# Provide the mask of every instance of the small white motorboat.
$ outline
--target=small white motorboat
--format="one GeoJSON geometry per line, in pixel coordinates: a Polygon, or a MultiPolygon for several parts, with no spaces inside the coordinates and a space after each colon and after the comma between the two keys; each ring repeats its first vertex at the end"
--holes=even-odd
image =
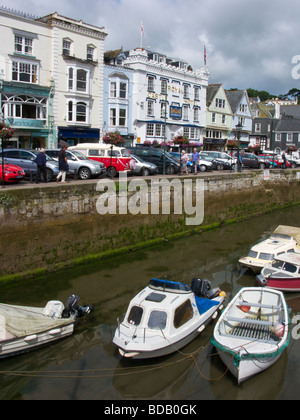
{"type": "Polygon", "coordinates": [[[264,267],[272,262],[277,255],[288,252],[300,252],[300,228],[280,225],[277,228],[269,238],[259,243],[252,247],[247,257],[240,257],[239,266],[249,268],[257,274],[259,274],[264,267]]]}
{"type": "Polygon", "coordinates": [[[237,379],[239,384],[251,377],[263,371],[275,363],[289,343],[289,322],[288,309],[284,296],[282,292],[266,288],[243,288],[235,297],[221,315],[215,327],[212,341],[221,359],[231,372],[237,379]]]}
{"type": "Polygon", "coordinates": [[[157,279],[152,279],[149,285],[138,294],[130,303],[123,322],[118,324],[113,341],[118,348],[120,353],[123,357],[135,359],[144,359],[165,356],[178,350],[192,341],[199,333],[203,331],[208,323],[218,315],[218,310],[222,309],[226,295],[219,288],[211,289],[210,283],[206,280],[193,279],[191,286],[181,283],[157,279]]]}
{"type": "Polygon", "coordinates": [[[78,306],[79,297],[73,294],[68,300],[65,307],[61,301],[50,301],[44,308],[40,308],[5,304],[0,304],[0,358],[4,358],[25,352],[68,336],[73,333],[76,319],[88,314],[92,312],[94,308],[90,305],[84,306],[78,306]]]}
{"type": "Polygon", "coordinates": [[[258,285],[263,287],[266,286],[273,289],[280,290],[284,292],[300,292],[300,253],[285,253],[279,255],[275,257],[273,262],[265,267],[262,271],[260,275],[256,276],[256,280],[258,285]]]}

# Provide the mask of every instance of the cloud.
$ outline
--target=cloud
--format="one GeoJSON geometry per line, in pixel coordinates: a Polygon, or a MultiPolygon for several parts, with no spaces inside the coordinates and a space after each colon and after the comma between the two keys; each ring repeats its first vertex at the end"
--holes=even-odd
{"type": "Polygon", "coordinates": [[[105,50],[121,48],[130,49],[140,46],[140,25],[143,20],[145,35],[143,39],[143,46],[186,61],[194,67],[203,67],[203,49],[205,44],[207,51],[207,60],[211,75],[210,83],[222,82],[226,87],[251,88],[265,90],[275,94],[286,93],[293,87],[299,87],[291,75],[292,67],[291,61],[293,56],[300,54],[298,43],[300,36],[300,27],[298,21],[300,13],[300,2],[296,0],[272,0],[229,0],[225,1],[215,0],[134,0],[72,0],[52,0],[50,4],[47,0],[27,0],[26,4],[20,0],[1,0],[4,6],[22,10],[40,16],[56,11],[65,16],[83,21],[100,27],[104,26],[108,35],[105,42],[105,50]]]}

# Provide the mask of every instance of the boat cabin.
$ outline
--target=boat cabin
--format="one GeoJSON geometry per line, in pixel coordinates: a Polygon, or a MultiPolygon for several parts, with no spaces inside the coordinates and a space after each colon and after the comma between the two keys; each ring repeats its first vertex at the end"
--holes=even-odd
{"type": "Polygon", "coordinates": [[[164,330],[168,329],[170,332],[178,329],[192,319],[197,312],[197,308],[194,295],[190,287],[182,283],[167,282],[160,282],[156,280],[151,280],[149,286],[140,292],[131,302],[123,323],[129,326],[135,326],[139,328],[147,328],[148,333],[152,331],[154,333],[158,330],[164,330]]]}
{"type": "Polygon", "coordinates": [[[278,270],[280,272],[280,276],[290,277],[299,276],[300,274],[300,254],[292,253],[286,253],[276,257],[273,262],[264,269],[262,273],[267,276],[271,274],[275,274],[278,270]]]}

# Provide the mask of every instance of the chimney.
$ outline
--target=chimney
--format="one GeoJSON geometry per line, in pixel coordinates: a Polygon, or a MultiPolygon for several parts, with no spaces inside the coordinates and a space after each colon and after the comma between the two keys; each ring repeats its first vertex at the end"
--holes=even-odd
{"type": "Polygon", "coordinates": [[[276,98],[275,109],[275,119],[280,119],[280,107],[279,100],[280,99],[276,98]]]}

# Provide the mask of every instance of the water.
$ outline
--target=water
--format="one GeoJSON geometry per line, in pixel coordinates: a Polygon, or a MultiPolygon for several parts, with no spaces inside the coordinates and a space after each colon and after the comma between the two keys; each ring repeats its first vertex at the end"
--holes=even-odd
{"type": "MultiPolygon", "coordinates": [[[[43,306],[50,300],[57,299],[65,302],[73,292],[81,297],[80,304],[95,304],[95,311],[93,315],[80,321],[73,336],[51,345],[17,357],[0,361],[0,400],[22,399],[27,400],[55,399],[72,400],[104,400],[145,399],[178,400],[272,399],[298,399],[300,386],[300,342],[292,339],[289,347],[273,367],[239,386],[215,354],[210,342],[214,326],[214,322],[196,339],[181,351],[169,356],[151,361],[135,362],[122,360],[112,342],[117,318],[124,314],[131,298],[146,285],[150,278],[166,276],[169,280],[190,282],[193,277],[209,278],[213,287],[219,286],[226,292],[228,301],[244,286],[255,286],[255,275],[238,271],[237,260],[246,254],[251,246],[267,236],[280,224],[299,226],[299,208],[295,207],[286,211],[261,217],[242,223],[165,244],[159,248],[141,251],[93,265],[83,266],[41,278],[17,283],[0,284],[1,302],[35,306],[43,306]]],[[[300,313],[300,294],[288,294],[287,300],[292,309],[292,316],[300,313]]]]}

